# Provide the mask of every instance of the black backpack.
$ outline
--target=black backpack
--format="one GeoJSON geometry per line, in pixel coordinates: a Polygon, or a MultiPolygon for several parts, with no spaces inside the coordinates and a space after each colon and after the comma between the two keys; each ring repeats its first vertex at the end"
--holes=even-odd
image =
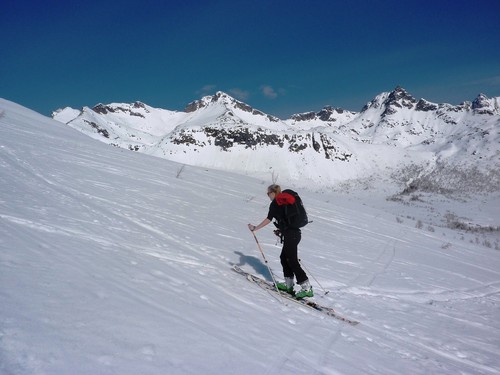
{"type": "Polygon", "coordinates": [[[277,204],[283,208],[284,218],[283,216],[284,224],[285,228],[289,228],[298,229],[303,227],[309,223],[308,216],[302,201],[299,195],[295,191],[288,189],[282,191],[276,198],[277,204]]]}

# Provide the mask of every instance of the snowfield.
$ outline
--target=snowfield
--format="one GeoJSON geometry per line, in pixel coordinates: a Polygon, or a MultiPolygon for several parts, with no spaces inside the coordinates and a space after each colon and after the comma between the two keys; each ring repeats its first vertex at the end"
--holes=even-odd
{"type": "MultiPolygon", "coordinates": [[[[270,276],[246,223],[259,223],[267,213],[269,201],[265,193],[270,180],[188,166],[103,144],[65,125],[0,98],[0,373],[7,375],[36,374],[345,374],[500,374],[500,276],[499,225],[500,200],[498,192],[456,200],[431,194],[402,198],[389,185],[373,191],[346,184],[343,189],[303,189],[299,190],[312,221],[304,230],[299,253],[315,289],[316,301],[362,323],[355,327],[291,303],[287,305],[231,270],[234,263],[269,280],[270,276]]],[[[256,233],[273,271],[280,279],[279,248],[270,226],[256,233]]]]}

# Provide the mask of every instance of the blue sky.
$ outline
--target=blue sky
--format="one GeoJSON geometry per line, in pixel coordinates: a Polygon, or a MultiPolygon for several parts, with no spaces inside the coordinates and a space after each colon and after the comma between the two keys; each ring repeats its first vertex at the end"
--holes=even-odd
{"type": "Polygon", "coordinates": [[[0,96],[47,115],[57,108],[68,106],[76,108],[102,103],[143,101],[151,106],[173,110],[182,110],[190,102],[217,91],[224,91],[262,111],[283,118],[299,112],[318,111],[326,105],[357,111],[377,94],[402,86],[417,98],[424,98],[433,102],[454,104],[473,99],[481,92],[491,97],[500,95],[500,0],[421,0],[417,1],[333,0],[252,0],[112,1],[8,0],[3,2],[0,15],[0,96]]]}

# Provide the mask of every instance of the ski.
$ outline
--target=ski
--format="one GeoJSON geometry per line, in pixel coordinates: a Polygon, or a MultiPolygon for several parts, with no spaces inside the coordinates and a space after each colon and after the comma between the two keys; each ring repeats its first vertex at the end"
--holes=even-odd
{"type": "Polygon", "coordinates": [[[239,274],[245,277],[250,281],[259,285],[260,287],[278,294],[285,299],[296,303],[334,318],[347,323],[351,325],[355,325],[359,324],[359,321],[353,320],[345,317],[336,312],[333,308],[323,306],[313,301],[306,299],[297,299],[285,292],[277,290],[275,286],[271,283],[267,281],[262,278],[245,271],[238,266],[236,264],[232,269],[239,274]]]}

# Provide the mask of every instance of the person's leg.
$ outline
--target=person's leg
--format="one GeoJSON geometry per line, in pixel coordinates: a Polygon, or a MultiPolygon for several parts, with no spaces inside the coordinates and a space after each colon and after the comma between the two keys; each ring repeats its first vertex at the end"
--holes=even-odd
{"type": "Polygon", "coordinates": [[[302,268],[298,259],[298,245],[301,240],[301,231],[289,230],[284,232],[284,240],[283,249],[280,257],[283,268],[284,276],[287,277],[296,277],[298,285],[309,279],[306,274],[302,268]]]}
{"type": "Polygon", "coordinates": [[[284,243],[280,257],[280,261],[282,266],[283,272],[284,277],[293,279],[294,278],[294,274],[293,270],[289,265],[287,253],[289,250],[284,243]]]}

